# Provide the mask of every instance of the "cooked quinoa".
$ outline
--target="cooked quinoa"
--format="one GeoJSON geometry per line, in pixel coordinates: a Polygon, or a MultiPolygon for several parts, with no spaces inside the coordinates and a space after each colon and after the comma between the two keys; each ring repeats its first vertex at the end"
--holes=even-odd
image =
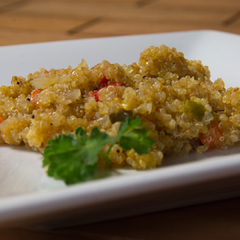
{"type": "Polygon", "coordinates": [[[17,145],[24,144],[28,148],[42,152],[49,140],[55,138],[55,135],[73,133],[79,125],[89,133],[94,127],[98,127],[112,136],[116,135],[122,119],[127,116],[140,116],[142,121],[147,123],[144,127],[151,131],[150,137],[155,140],[156,145],[149,154],[138,155],[134,150],[124,151],[117,144],[112,147],[109,157],[114,166],[130,165],[137,169],[153,168],[161,164],[163,156],[171,154],[180,155],[187,154],[192,151],[202,153],[213,147],[224,149],[239,141],[240,125],[240,88],[230,88],[226,90],[222,79],[217,79],[214,83],[210,79],[210,72],[207,66],[203,66],[201,61],[190,60],[184,59],[184,54],[173,48],[162,45],[158,47],[152,46],[141,52],[139,62],[127,65],[112,64],[105,60],[90,69],[84,59],[75,69],[70,66],[66,69],[54,70],[39,69],[40,71],[28,75],[27,78],[13,76],[10,86],[0,86],[0,93],[0,144],[4,143],[17,145]]]}

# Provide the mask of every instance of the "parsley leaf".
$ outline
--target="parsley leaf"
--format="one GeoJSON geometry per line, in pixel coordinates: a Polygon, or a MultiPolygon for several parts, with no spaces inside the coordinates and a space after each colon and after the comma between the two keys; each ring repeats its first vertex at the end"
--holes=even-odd
{"type": "Polygon", "coordinates": [[[55,140],[50,140],[49,145],[45,147],[43,155],[44,157],[43,166],[48,166],[48,175],[57,179],[63,179],[67,184],[71,184],[88,180],[93,178],[95,171],[98,166],[97,162],[99,153],[106,144],[109,143],[109,136],[105,133],[100,132],[98,128],[94,128],[92,131],[89,140],[85,131],[81,127],[76,129],[76,135],[71,134],[65,135],[61,135],[57,136],[55,140]]]}
{"type": "Polygon", "coordinates": [[[56,136],[55,140],[49,140],[48,145],[44,150],[43,154],[44,158],[43,163],[43,167],[48,166],[48,175],[57,179],[63,179],[67,184],[71,184],[89,180],[93,178],[95,171],[98,167],[98,158],[100,155],[104,157],[109,167],[111,168],[111,164],[108,156],[113,145],[118,142],[121,147],[125,150],[129,150],[133,148],[138,154],[143,154],[151,152],[151,148],[155,143],[152,139],[148,138],[150,131],[146,129],[140,128],[146,123],[142,123],[139,115],[135,120],[128,117],[121,123],[117,136],[111,137],[106,132],[101,132],[98,128],[94,128],[91,133],[89,138],[87,137],[87,133],[80,127],[76,129],[75,134],[62,135],[56,136]],[[109,144],[110,147],[107,153],[102,152],[103,147],[109,144]]]}
{"type": "Polygon", "coordinates": [[[146,137],[148,137],[150,133],[149,130],[145,129],[135,129],[131,131],[124,134],[121,139],[120,138],[119,145],[125,150],[129,150],[133,148],[138,154],[145,154],[150,152],[151,150],[151,146],[155,144],[155,141],[149,138],[146,137]]]}
{"type": "Polygon", "coordinates": [[[137,115],[136,119],[126,118],[122,123],[120,126],[119,131],[117,136],[119,140],[119,145],[125,150],[129,150],[133,148],[138,154],[145,154],[150,152],[151,150],[151,146],[155,145],[155,141],[147,137],[150,135],[150,131],[146,129],[139,129],[138,127],[144,126],[146,124],[141,122],[141,118],[137,115]]]}

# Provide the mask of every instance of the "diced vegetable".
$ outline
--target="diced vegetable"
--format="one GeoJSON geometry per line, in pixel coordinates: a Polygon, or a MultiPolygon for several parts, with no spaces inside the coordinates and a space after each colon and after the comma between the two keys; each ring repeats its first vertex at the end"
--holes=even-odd
{"type": "Polygon", "coordinates": [[[35,106],[37,108],[39,108],[39,102],[38,97],[39,93],[43,91],[43,89],[37,89],[33,91],[32,91],[31,95],[30,100],[35,106]]]}
{"type": "Polygon", "coordinates": [[[107,80],[105,76],[104,76],[99,84],[98,89],[100,89],[107,86],[109,81],[108,78],[107,80]]]}
{"type": "Polygon", "coordinates": [[[0,115],[0,122],[1,124],[4,120],[0,115]]]}
{"type": "Polygon", "coordinates": [[[115,84],[110,84],[105,87],[107,88],[111,86],[124,86],[124,84],[122,83],[113,83],[115,84]]]}
{"type": "Polygon", "coordinates": [[[109,115],[110,119],[111,122],[113,123],[118,122],[122,122],[126,117],[130,117],[132,118],[133,116],[132,111],[121,111],[123,112],[113,113],[109,115]]]}
{"type": "Polygon", "coordinates": [[[214,120],[213,120],[208,128],[209,131],[206,133],[201,133],[200,132],[199,137],[202,143],[202,144],[206,145],[205,144],[209,146],[209,148],[211,148],[215,147],[217,143],[218,143],[220,139],[223,135],[221,131],[218,126],[217,122],[214,120]]]}
{"type": "Polygon", "coordinates": [[[62,76],[49,76],[49,75],[44,73],[44,71],[42,71],[39,75],[32,80],[31,79],[31,84],[34,88],[39,89],[48,87],[54,85],[58,83],[68,83],[72,81],[71,76],[70,74],[66,74],[62,76]]]}
{"type": "Polygon", "coordinates": [[[123,85],[125,84],[121,83],[108,84],[109,82],[109,80],[104,76],[100,83],[99,84],[97,90],[91,91],[87,94],[91,97],[94,97],[97,103],[98,101],[99,103],[99,98],[98,93],[100,89],[105,88],[112,86],[125,86],[123,85]]]}
{"type": "Polygon", "coordinates": [[[99,90],[96,90],[92,92],[92,96],[95,98],[96,102],[99,102],[99,98],[98,93],[99,90]]]}
{"type": "Polygon", "coordinates": [[[186,100],[184,104],[184,111],[187,115],[191,116],[196,119],[200,121],[201,121],[205,113],[205,107],[200,103],[194,102],[196,101],[186,100]]]}

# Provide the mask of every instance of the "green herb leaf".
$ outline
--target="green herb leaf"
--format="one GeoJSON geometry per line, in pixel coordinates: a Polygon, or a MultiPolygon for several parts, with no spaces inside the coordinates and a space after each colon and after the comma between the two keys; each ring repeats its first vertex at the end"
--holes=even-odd
{"type": "Polygon", "coordinates": [[[128,150],[133,149],[139,154],[145,154],[150,152],[151,150],[151,146],[155,145],[155,141],[147,137],[150,135],[150,131],[146,129],[138,128],[143,126],[146,124],[141,122],[141,119],[138,115],[135,120],[128,117],[121,123],[117,137],[119,140],[119,144],[124,150],[128,150]]]}
{"type": "Polygon", "coordinates": [[[129,150],[133,148],[138,154],[145,154],[150,152],[151,150],[151,146],[155,145],[155,141],[149,138],[146,138],[149,136],[150,132],[149,130],[145,129],[135,129],[131,131],[124,134],[121,139],[120,138],[119,145],[125,150],[129,150]]]}
{"type": "Polygon", "coordinates": [[[91,133],[90,139],[87,138],[87,134],[82,128],[78,128],[75,133],[77,135],[68,134],[70,135],[60,135],[54,140],[49,140],[49,145],[45,147],[43,155],[44,155],[43,166],[48,166],[48,175],[57,179],[63,179],[67,184],[71,184],[88,180],[93,178],[93,176],[97,167],[98,155],[101,151],[104,146],[109,142],[109,136],[105,133],[100,132],[98,128],[94,128],[91,133]]]}
{"type": "Polygon", "coordinates": [[[91,164],[97,162],[99,153],[100,153],[105,145],[110,143],[111,141],[111,137],[107,134],[103,132],[100,132],[100,131],[97,127],[92,130],[90,138],[87,140],[84,146],[81,150],[80,153],[81,153],[81,157],[85,160],[86,163],[91,164]]]}
{"type": "Polygon", "coordinates": [[[131,119],[130,117],[125,118],[123,122],[121,123],[118,133],[118,137],[120,137],[127,132],[134,129],[145,125],[146,123],[141,122],[141,119],[138,115],[135,119],[131,119]]]}
{"type": "Polygon", "coordinates": [[[88,180],[93,178],[95,171],[98,166],[97,162],[100,155],[104,157],[109,167],[111,168],[111,164],[108,156],[113,145],[118,142],[121,147],[125,150],[133,149],[139,154],[149,153],[152,147],[155,143],[152,139],[148,138],[150,131],[146,129],[140,128],[146,123],[142,123],[140,117],[136,117],[136,119],[132,119],[127,116],[121,124],[117,136],[111,137],[104,132],[101,132],[98,128],[94,128],[91,133],[88,139],[87,134],[81,127],[76,129],[75,134],[61,135],[57,136],[56,139],[49,141],[49,145],[45,147],[43,157],[44,155],[43,166],[48,166],[48,175],[57,179],[62,179],[68,184],[76,183],[88,180]],[[110,147],[107,153],[102,152],[103,147],[109,143],[110,147]]]}

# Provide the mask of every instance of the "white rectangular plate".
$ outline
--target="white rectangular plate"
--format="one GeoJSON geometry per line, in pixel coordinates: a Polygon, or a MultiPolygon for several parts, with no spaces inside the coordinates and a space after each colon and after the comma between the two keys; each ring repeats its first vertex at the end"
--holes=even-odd
{"type": "MultiPolygon", "coordinates": [[[[72,186],[66,186],[60,181],[56,181],[47,177],[41,166],[42,158],[41,154],[29,151],[24,148],[12,146],[0,146],[0,225],[32,223],[48,227],[52,227],[91,222],[149,212],[230,197],[240,195],[240,181],[236,181],[240,175],[240,149],[236,146],[225,151],[213,150],[201,155],[193,154],[183,157],[165,158],[163,166],[157,169],[143,172],[131,170],[120,170],[111,176],[72,186]]],[[[43,67],[47,69],[54,68],[65,68],[69,65],[76,67],[83,57],[91,67],[105,59],[113,63],[128,64],[138,61],[140,53],[149,46],[165,44],[170,47],[174,47],[185,54],[186,59],[202,60],[203,64],[209,66],[213,81],[220,77],[225,81],[227,87],[237,87],[239,78],[240,46],[240,36],[214,31],[193,31],[189,32],[182,32],[93,39],[55,42],[12,46],[0,47],[1,76],[0,85],[10,85],[12,75],[24,76],[43,67]]]]}

